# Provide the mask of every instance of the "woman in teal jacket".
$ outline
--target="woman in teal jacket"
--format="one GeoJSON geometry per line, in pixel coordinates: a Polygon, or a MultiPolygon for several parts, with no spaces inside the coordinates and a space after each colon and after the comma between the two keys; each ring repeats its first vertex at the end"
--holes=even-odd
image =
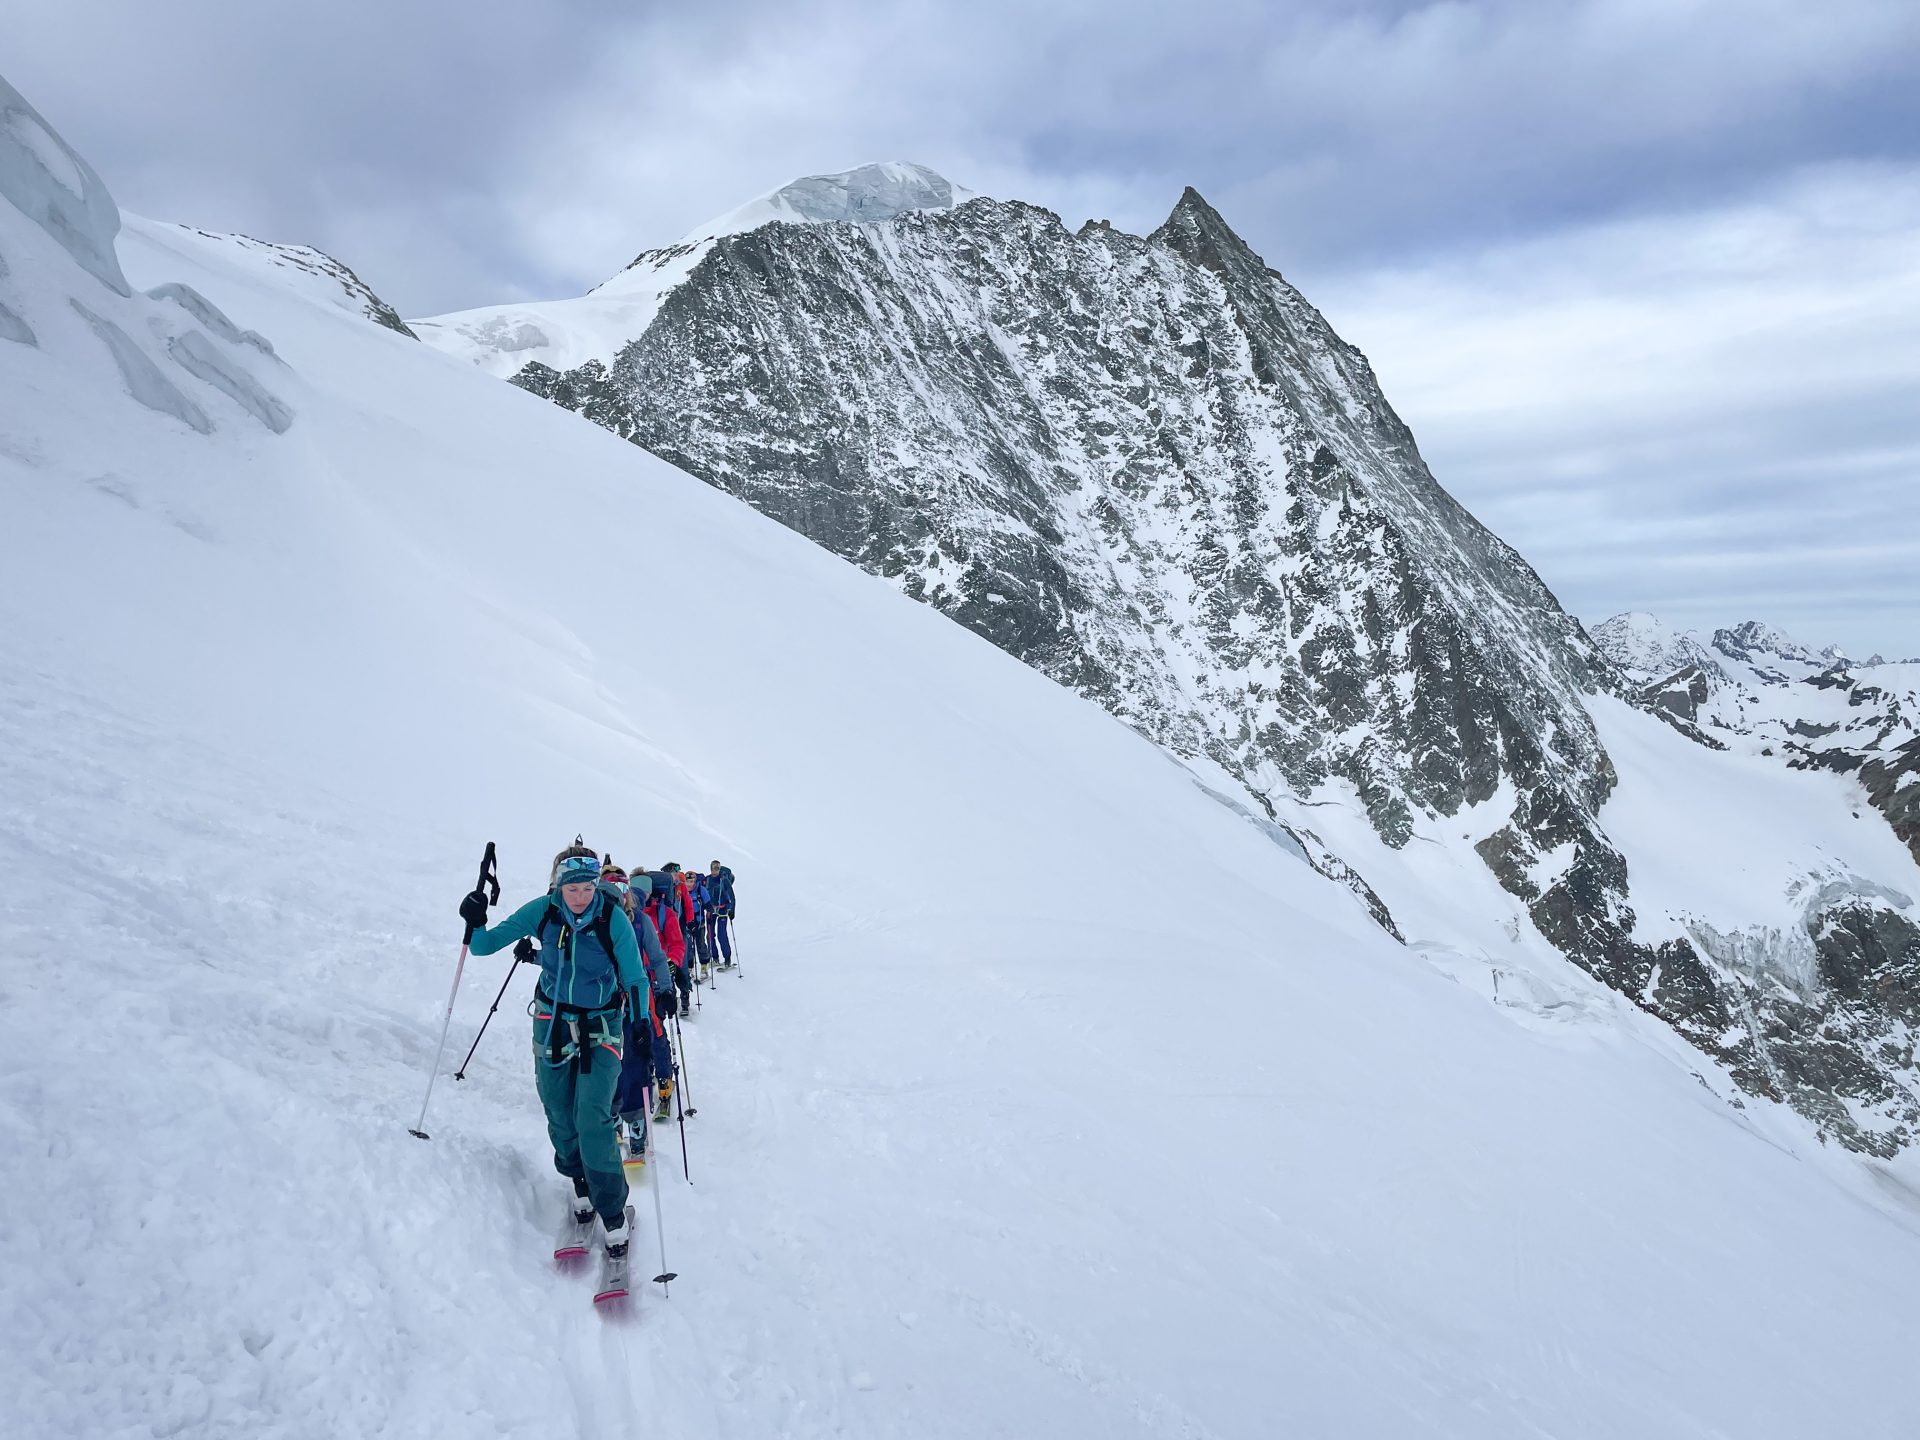
{"type": "Polygon", "coordinates": [[[577,845],[558,858],[553,889],[520,907],[496,925],[487,926],[485,897],[476,891],[461,904],[462,919],[473,925],[471,951],[486,956],[525,938],[538,941],[541,978],[531,1007],[536,1080],[559,1173],[574,1181],[574,1218],[584,1223],[587,1204],[604,1224],[609,1247],[627,1243],[627,1187],[619,1151],[613,1100],[624,1057],[623,1010],[630,991],[644,1010],[649,983],[635,930],[611,890],[600,885],[600,861],[591,851],[577,845]]]}

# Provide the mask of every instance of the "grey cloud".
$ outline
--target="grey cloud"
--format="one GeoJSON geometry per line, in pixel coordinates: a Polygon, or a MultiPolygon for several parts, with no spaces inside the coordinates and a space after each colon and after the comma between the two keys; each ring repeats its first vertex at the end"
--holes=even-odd
{"type": "Polygon", "coordinates": [[[1920,168],[1920,8],[1903,0],[1696,0],[1500,0],[1010,4],[854,3],[609,6],[589,0],[432,6],[339,0],[291,25],[283,8],[223,0],[59,6],[2,0],[10,77],[90,157],[128,209],[328,248],[410,315],[586,289],[633,255],[792,177],[888,157],[922,161],[977,189],[1145,230],[1191,182],[1373,358],[1444,482],[1524,551],[1581,614],[1640,605],[1698,625],[1756,615],[1855,647],[1920,648],[1906,538],[1916,525],[1913,279],[1891,256],[1920,250],[1907,187],[1920,168]]]}
{"type": "Polygon", "coordinates": [[[331,245],[411,314],[587,285],[649,245],[794,176],[880,158],[920,159],[968,184],[1141,228],[1158,222],[1186,182],[1197,183],[1277,266],[1301,278],[1630,209],[1730,193],[1788,165],[1913,150],[1920,142],[1920,9],[1894,0],[1647,5],[1643,0],[1484,0],[1416,5],[1224,0],[1200,4],[771,4],[608,6],[585,0],[428,6],[344,0],[294,26],[281,8],[226,0],[50,6],[7,0],[13,77],[71,132],[132,208],[331,245]]]}
{"type": "Polygon", "coordinates": [[[1860,652],[1920,651],[1920,251],[1920,166],[1830,167],[1747,196],[1738,204],[1563,231],[1458,259],[1351,276],[1319,297],[1342,332],[1368,351],[1441,481],[1530,559],[1570,607],[1590,618],[1633,607],[1707,629],[1751,615],[1860,652]]]}

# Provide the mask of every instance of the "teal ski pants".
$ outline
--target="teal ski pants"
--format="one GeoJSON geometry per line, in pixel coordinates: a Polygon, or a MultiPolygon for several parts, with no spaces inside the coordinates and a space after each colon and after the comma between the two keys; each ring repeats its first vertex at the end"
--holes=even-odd
{"type": "Polygon", "coordinates": [[[533,1047],[537,1089],[545,1112],[556,1171],[579,1184],[583,1183],[595,1211],[606,1221],[618,1220],[624,1214],[628,1193],[619,1146],[613,1102],[622,1067],[623,1035],[618,1011],[611,1012],[611,1026],[595,1025],[600,1016],[589,1016],[582,1025],[589,1061],[571,1053],[558,1064],[551,1062],[548,1040],[549,1021],[536,1012],[533,1047]]]}

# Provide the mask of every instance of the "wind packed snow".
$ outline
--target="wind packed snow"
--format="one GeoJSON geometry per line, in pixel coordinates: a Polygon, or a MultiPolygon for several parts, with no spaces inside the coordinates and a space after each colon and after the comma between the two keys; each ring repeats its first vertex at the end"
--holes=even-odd
{"type": "MultiPolygon", "coordinates": [[[[1920,1287],[1920,1199],[1913,1164],[1861,1165],[1781,1108],[1733,1099],[1693,1049],[1567,964],[1490,997],[1455,973],[1456,952],[1396,945],[1354,900],[1132,732],[931,610],[610,434],[374,325],[234,248],[136,222],[118,252],[137,286],[185,285],[282,358],[203,332],[296,417],[284,435],[150,345],[149,322],[192,323],[178,303],[114,296],[19,202],[0,206],[4,283],[46,343],[0,350],[0,938],[8,1018],[0,1077],[0,1331],[7,1428],[24,1436],[1019,1436],[1896,1437],[1912,1433],[1910,1296],[1920,1287]],[[561,1201],[532,1091],[521,974],[461,1085],[442,1074],[424,1144],[410,1137],[455,960],[458,902],[487,839],[500,842],[507,900],[527,898],[575,830],[632,864],[725,859],[740,875],[743,967],[688,1025],[691,1185],[663,1165],[672,1298],[644,1294],[629,1326],[605,1326],[547,1256],[561,1201]],[[85,295],[209,414],[207,435],[142,402],[68,298],[85,295]]],[[[469,963],[448,1050],[463,1053],[505,972],[502,957],[469,963]]]]}

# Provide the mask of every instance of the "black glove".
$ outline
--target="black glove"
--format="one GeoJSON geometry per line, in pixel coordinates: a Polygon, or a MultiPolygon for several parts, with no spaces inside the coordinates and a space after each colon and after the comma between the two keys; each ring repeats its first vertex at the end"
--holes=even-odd
{"type": "Polygon", "coordinates": [[[513,953],[517,963],[534,963],[537,958],[537,950],[530,938],[523,938],[516,942],[513,953]]]}
{"type": "Polygon", "coordinates": [[[485,893],[476,889],[462,900],[459,911],[460,918],[469,926],[475,929],[484,928],[487,922],[488,912],[488,902],[485,893]]]}
{"type": "Polygon", "coordinates": [[[678,996],[676,988],[670,987],[663,991],[656,991],[656,1001],[661,1015],[670,1017],[678,1014],[678,996]]]}

